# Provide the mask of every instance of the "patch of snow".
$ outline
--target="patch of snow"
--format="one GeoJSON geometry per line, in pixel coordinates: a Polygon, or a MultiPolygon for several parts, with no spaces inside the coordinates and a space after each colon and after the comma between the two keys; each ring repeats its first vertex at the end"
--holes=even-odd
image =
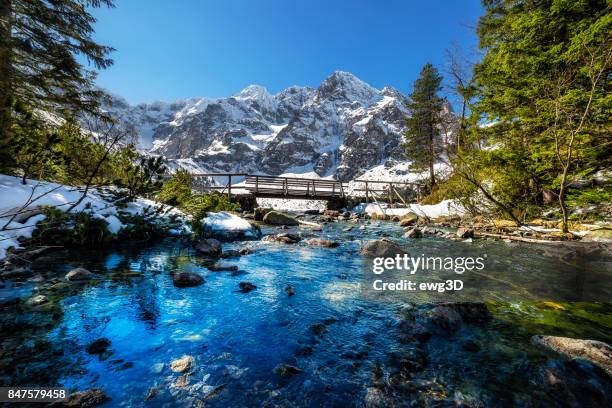
{"type": "Polygon", "coordinates": [[[352,211],[357,213],[380,214],[384,214],[392,216],[402,216],[409,213],[414,213],[418,215],[433,218],[443,216],[462,215],[466,212],[464,208],[454,200],[444,200],[439,203],[432,205],[410,204],[409,207],[401,208],[389,208],[387,203],[362,203],[354,207],[352,211]]]}
{"type": "Polygon", "coordinates": [[[224,211],[217,213],[208,213],[207,217],[203,218],[202,223],[205,228],[214,232],[242,232],[247,237],[256,237],[253,226],[246,220],[236,215],[229,212],[224,211]]]}

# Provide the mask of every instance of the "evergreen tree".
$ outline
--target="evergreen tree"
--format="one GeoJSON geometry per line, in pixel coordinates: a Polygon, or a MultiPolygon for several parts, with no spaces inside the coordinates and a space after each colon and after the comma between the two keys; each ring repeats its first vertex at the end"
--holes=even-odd
{"type": "Polygon", "coordinates": [[[6,168],[7,161],[12,159],[11,151],[14,144],[10,137],[14,103],[26,104],[32,109],[40,109],[52,112],[63,112],[67,110],[73,113],[83,111],[95,113],[101,92],[93,87],[94,71],[85,68],[78,62],[78,57],[82,56],[97,69],[104,69],[113,63],[108,57],[113,48],[100,45],[92,40],[94,17],[89,13],[88,7],[113,6],[113,0],[0,0],[0,168],[6,168]]]}
{"type": "Polygon", "coordinates": [[[430,187],[433,188],[436,184],[434,169],[434,164],[441,152],[439,143],[440,137],[440,127],[442,123],[441,114],[444,100],[438,94],[441,88],[442,77],[434,66],[428,63],[422,69],[419,77],[415,82],[408,106],[410,116],[407,122],[408,130],[405,135],[406,141],[405,148],[407,157],[413,162],[413,168],[417,170],[429,170],[430,176],[430,187]]]}
{"type": "Polygon", "coordinates": [[[480,93],[474,114],[489,121],[491,126],[476,131],[492,149],[479,155],[486,155],[486,166],[501,176],[496,182],[496,190],[505,192],[507,204],[526,214],[528,207],[540,204],[543,190],[549,189],[556,192],[563,217],[563,230],[567,231],[568,212],[565,197],[573,175],[587,174],[610,164],[611,129],[610,124],[610,88],[612,49],[612,15],[605,0],[575,1],[544,0],[539,2],[512,0],[486,0],[485,13],[478,25],[480,45],[486,52],[483,61],[476,68],[476,78],[480,93]]]}

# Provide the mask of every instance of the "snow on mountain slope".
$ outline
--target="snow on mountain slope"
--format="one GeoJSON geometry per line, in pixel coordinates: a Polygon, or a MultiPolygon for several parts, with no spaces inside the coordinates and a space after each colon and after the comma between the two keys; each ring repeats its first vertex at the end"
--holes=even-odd
{"type": "Polygon", "coordinates": [[[308,173],[312,176],[335,178],[344,181],[350,180],[377,166],[406,161],[402,147],[407,118],[406,97],[393,88],[375,89],[349,72],[337,71],[324,80],[318,88],[293,86],[272,96],[263,86],[251,85],[229,98],[195,98],[169,103],[160,102],[130,106],[122,98],[115,97],[106,109],[118,115],[124,123],[135,128],[139,136],[139,148],[150,154],[163,155],[169,160],[171,168],[183,168],[200,172],[243,172],[278,175],[288,173],[296,174],[308,173]]]}

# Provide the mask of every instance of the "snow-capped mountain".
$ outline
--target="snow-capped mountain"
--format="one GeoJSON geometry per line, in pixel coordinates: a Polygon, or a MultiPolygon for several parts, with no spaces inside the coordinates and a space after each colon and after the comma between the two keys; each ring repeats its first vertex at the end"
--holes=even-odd
{"type": "Polygon", "coordinates": [[[140,148],[148,153],[166,156],[171,164],[202,172],[241,172],[265,174],[307,173],[311,176],[332,177],[345,181],[352,179],[375,166],[392,164],[406,160],[401,147],[407,114],[406,97],[396,90],[388,87],[381,90],[375,89],[350,73],[337,71],[324,80],[318,88],[292,86],[272,96],[264,87],[253,85],[228,98],[197,98],[171,103],[158,102],[130,107],[123,99],[115,97],[107,108],[138,132],[140,148]]]}

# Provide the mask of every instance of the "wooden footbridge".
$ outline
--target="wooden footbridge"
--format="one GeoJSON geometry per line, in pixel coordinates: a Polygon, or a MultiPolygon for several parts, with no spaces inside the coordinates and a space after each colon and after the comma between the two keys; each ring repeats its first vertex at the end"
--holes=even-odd
{"type": "Polygon", "coordinates": [[[192,173],[193,188],[202,192],[209,191],[217,191],[228,195],[230,201],[233,195],[248,194],[258,197],[294,199],[329,200],[347,198],[362,198],[367,202],[414,202],[421,198],[422,186],[416,183],[375,180],[364,180],[356,179],[349,183],[334,180],[260,175],[255,175],[244,173],[192,173]],[[224,180],[220,184],[219,179],[224,180]]]}

